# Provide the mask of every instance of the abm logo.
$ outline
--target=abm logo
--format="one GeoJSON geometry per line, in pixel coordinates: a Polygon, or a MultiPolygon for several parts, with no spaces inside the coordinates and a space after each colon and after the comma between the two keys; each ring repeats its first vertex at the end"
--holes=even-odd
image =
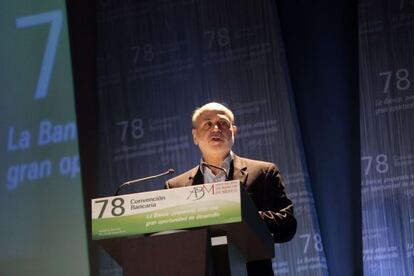
{"type": "Polygon", "coordinates": [[[214,185],[211,185],[209,188],[204,185],[197,185],[191,190],[190,190],[187,200],[190,200],[194,201],[202,199],[205,195],[210,194],[214,195],[214,185]]]}

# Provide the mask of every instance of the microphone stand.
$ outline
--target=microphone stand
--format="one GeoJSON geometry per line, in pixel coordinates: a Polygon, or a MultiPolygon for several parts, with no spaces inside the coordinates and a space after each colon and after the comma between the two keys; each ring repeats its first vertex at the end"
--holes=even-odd
{"type": "Polygon", "coordinates": [[[174,173],[176,171],[173,169],[169,169],[169,170],[163,173],[162,173],[155,175],[142,178],[136,179],[135,180],[127,181],[123,183],[119,186],[118,187],[116,191],[115,196],[117,196],[118,195],[121,188],[128,185],[144,181],[160,177],[166,175],[174,173]]]}

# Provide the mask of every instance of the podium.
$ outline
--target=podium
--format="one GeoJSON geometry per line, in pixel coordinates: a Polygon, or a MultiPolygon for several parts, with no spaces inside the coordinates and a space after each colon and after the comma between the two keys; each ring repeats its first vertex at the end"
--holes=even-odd
{"type": "Polygon", "coordinates": [[[274,255],[274,246],[272,237],[249,196],[238,180],[222,182],[164,190],[102,198],[92,199],[92,236],[116,261],[123,269],[123,275],[127,276],[144,275],[192,276],[197,275],[247,275],[244,264],[248,261],[271,259],[274,255]]]}

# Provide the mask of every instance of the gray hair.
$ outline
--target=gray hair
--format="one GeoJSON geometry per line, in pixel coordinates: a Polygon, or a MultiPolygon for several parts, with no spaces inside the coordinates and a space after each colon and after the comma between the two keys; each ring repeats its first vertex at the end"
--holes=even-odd
{"type": "Polygon", "coordinates": [[[223,111],[223,112],[230,120],[233,125],[234,123],[234,115],[232,111],[228,108],[222,104],[215,102],[210,102],[194,110],[192,118],[192,125],[194,129],[196,126],[195,124],[198,118],[204,111],[211,110],[216,110],[223,111]]]}

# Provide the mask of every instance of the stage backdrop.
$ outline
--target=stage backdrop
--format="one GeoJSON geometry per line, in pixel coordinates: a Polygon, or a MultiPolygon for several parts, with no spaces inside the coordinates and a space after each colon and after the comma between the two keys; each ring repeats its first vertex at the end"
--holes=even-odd
{"type": "Polygon", "coordinates": [[[360,0],[360,83],[361,115],[361,163],[362,185],[363,241],[364,275],[414,275],[414,145],[413,141],[414,133],[413,121],[414,117],[414,2],[409,0],[389,1],[360,0]]]}
{"type": "MultiPolygon", "coordinates": [[[[234,152],[242,156],[275,162],[281,168],[289,196],[295,202],[295,211],[299,226],[294,241],[276,246],[276,258],[273,264],[276,275],[327,275],[328,271],[299,133],[295,109],[291,96],[283,46],[275,3],[271,1],[225,0],[202,1],[188,0],[167,0],[163,1],[98,1],[97,5],[99,120],[99,180],[96,188],[100,197],[114,195],[118,185],[124,181],[159,173],[171,168],[175,169],[177,175],[200,163],[200,154],[191,137],[191,117],[193,109],[210,101],[226,103],[235,113],[238,130],[234,152]]],[[[121,275],[121,270],[102,250],[99,255],[100,275],[121,275]]],[[[166,178],[155,180],[124,189],[123,193],[162,189],[166,178]]]]}

